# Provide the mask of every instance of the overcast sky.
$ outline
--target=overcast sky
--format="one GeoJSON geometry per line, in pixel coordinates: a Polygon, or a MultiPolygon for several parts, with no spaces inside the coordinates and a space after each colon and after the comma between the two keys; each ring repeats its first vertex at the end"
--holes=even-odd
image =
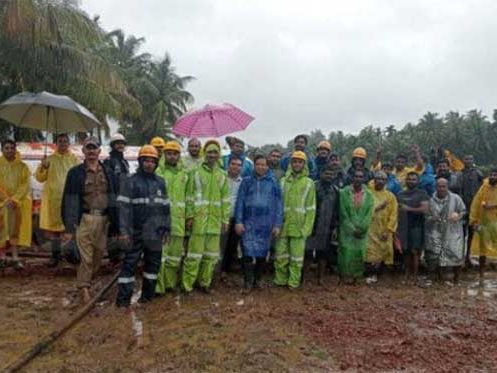
{"type": "Polygon", "coordinates": [[[327,135],[332,129],[355,133],[367,124],[383,126],[417,121],[426,111],[445,113],[450,110],[466,111],[477,108],[489,116],[497,105],[497,21],[497,0],[464,1],[450,0],[374,0],[368,1],[298,0],[82,0],[82,8],[92,16],[100,14],[102,26],[106,29],[122,28],[126,33],[147,38],[143,50],[158,57],[166,52],[170,53],[180,75],[194,75],[197,80],[187,87],[196,98],[195,106],[225,102],[233,103],[257,118],[242,136],[249,144],[258,145],[269,142],[285,142],[296,134],[319,128],[327,135]]]}

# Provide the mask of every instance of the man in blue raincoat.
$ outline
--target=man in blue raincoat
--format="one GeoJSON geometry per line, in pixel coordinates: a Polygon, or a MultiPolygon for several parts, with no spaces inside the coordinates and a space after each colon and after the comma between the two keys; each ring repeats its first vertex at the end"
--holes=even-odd
{"type": "Polygon", "coordinates": [[[254,158],[255,171],[252,176],[244,178],[240,186],[235,212],[236,231],[242,238],[243,264],[245,288],[259,287],[259,283],[265,259],[268,253],[272,236],[279,236],[283,219],[283,209],[281,189],[269,170],[266,157],[259,155],[254,158]]]}

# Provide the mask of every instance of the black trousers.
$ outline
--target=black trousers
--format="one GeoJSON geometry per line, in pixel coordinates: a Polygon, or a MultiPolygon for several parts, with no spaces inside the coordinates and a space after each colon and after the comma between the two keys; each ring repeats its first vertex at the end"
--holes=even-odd
{"type": "Polygon", "coordinates": [[[119,306],[129,306],[134,288],[136,267],[143,253],[144,263],[142,293],[139,302],[145,302],[150,301],[154,297],[157,280],[157,275],[159,271],[161,262],[161,242],[145,242],[141,240],[134,241],[131,249],[125,253],[118,281],[118,291],[116,303],[119,306]]]}
{"type": "Polygon", "coordinates": [[[233,265],[237,262],[238,258],[238,254],[237,249],[240,242],[240,236],[237,235],[235,231],[235,222],[234,218],[230,219],[229,227],[228,231],[223,238],[222,247],[222,253],[221,272],[231,272],[233,265]]]}
{"type": "Polygon", "coordinates": [[[265,258],[261,257],[255,258],[247,256],[242,257],[242,262],[244,277],[245,284],[252,286],[257,284],[261,279],[264,266],[265,262],[265,258]]]}
{"type": "Polygon", "coordinates": [[[466,221],[464,225],[464,228],[465,242],[467,238],[467,242],[466,261],[469,262],[471,253],[471,245],[474,234],[474,230],[467,220],[466,221]]]}

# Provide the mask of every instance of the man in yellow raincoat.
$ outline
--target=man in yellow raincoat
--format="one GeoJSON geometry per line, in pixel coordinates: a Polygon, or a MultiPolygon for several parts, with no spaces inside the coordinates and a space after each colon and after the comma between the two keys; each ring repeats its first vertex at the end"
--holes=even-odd
{"type": "Polygon", "coordinates": [[[60,236],[65,230],[62,220],[61,211],[61,207],[64,187],[67,174],[70,168],[79,164],[79,159],[69,149],[70,142],[67,134],[59,134],[56,139],[56,151],[48,157],[44,157],[37,169],[35,175],[37,181],[44,184],[41,200],[40,219],[40,228],[46,231],[51,242],[52,246],[52,257],[49,266],[53,267],[57,266],[60,259],[60,236]]]}
{"type": "Polygon", "coordinates": [[[381,264],[389,265],[393,265],[393,239],[397,229],[398,219],[398,205],[395,195],[385,188],[387,181],[387,177],[386,173],[382,171],[375,172],[375,179],[370,182],[369,186],[374,199],[374,206],[373,215],[368,235],[368,241],[366,259],[370,276],[366,279],[367,283],[373,283],[377,282],[377,277],[381,264]]]}
{"type": "Polygon", "coordinates": [[[489,177],[480,188],[472,201],[469,220],[469,224],[474,228],[475,234],[471,246],[471,254],[479,256],[480,270],[480,275],[483,279],[484,270],[486,262],[486,258],[497,259],[497,167],[491,170],[489,177]]]}
{"type": "Polygon", "coordinates": [[[30,179],[30,172],[28,167],[21,159],[20,155],[16,150],[16,145],[15,141],[9,139],[2,142],[1,146],[3,155],[0,159],[0,255],[5,252],[8,243],[11,249],[13,261],[16,269],[21,269],[22,265],[19,260],[18,253],[18,247],[28,247],[31,245],[32,227],[32,216],[31,211],[32,205],[30,179]]]}

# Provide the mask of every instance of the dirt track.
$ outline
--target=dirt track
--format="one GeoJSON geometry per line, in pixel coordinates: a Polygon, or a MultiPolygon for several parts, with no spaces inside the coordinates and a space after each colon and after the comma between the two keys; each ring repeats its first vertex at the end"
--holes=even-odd
{"type": "MultiPolygon", "coordinates": [[[[326,290],[311,283],[296,291],[271,287],[244,295],[239,290],[237,277],[231,277],[228,284],[219,286],[212,296],[195,293],[189,297],[168,295],[149,305],[126,312],[111,306],[115,291],[78,325],[27,367],[25,371],[192,371],[333,371],[337,370],[380,371],[390,370],[423,371],[487,371],[497,369],[497,275],[489,272],[488,279],[480,288],[475,274],[469,273],[460,286],[433,285],[425,289],[401,285],[398,278],[384,278],[375,286],[337,286],[335,277],[329,276],[326,290]]],[[[50,276],[46,273],[28,277],[10,276],[0,277],[0,320],[7,320],[7,327],[0,329],[0,368],[75,311],[77,302],[73,291],[73,279],[69,276],[50,276]]]]}

